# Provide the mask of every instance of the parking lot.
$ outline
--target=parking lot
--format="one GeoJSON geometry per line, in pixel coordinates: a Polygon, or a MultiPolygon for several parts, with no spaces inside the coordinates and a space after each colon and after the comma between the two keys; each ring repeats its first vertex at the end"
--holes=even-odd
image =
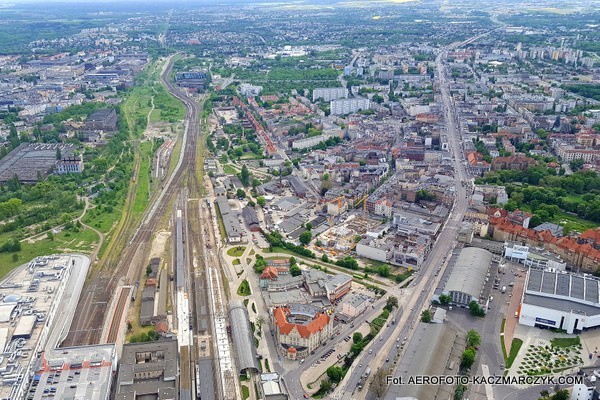
{"type": "MultiPolygon", "coordinates": [[[[325,373],[327,368],[338,362],[343,363],[343,357],[349,352],[353,342],[351,336],[347,335],[341,341],[339,338],[333,337],[329,343],[333,346],[317,360],[313,362],[310,366],[307,366],[301,377],[302,384],[306,388],[308,384],[315,382],[321,376],[325,373]]],[[[368,324],[364,323],[355,331],[359,332],[365,336],[368,334],[370,329],[368,324]]],[[[318,389],[319,385],[315,383],[309,393],[313,393],[318,389]]]]}

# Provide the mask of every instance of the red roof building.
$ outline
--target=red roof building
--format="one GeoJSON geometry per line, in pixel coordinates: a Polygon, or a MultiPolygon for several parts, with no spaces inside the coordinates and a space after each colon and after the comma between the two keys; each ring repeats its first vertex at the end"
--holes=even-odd
{"type": "Polygon", "coordinates": [[[281,352],[283,356],[294,359],[299,356],[304,357],[332,336],[333,332],[333,319],[326,313],[320,310],[315,312],[316,308],[305,305],[292,305],[288,307],[278,307],[274,309],[273,314],[274,323],[281,352]]]}
{"type": "Polygon", "coordinates": [[[508,218],[500,217],[490,217],[490,223],[493,227],[493,236],[494,240],[524,243],[530,246],[541,247],[555,254],[572,267],[580,268],[584,272],[596,272],[600,266],[600,233],[597,228],[586,231],[577,237],[556,237],[549,231],[543,231],[539,232],[510,222],[508,218]]]}

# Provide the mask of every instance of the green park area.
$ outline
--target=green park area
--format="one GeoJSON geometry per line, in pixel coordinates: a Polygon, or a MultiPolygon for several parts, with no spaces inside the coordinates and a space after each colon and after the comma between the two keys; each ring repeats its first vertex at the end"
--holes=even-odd
{"type": "Polygon", "coordinates": [[[231,256],[232,257],[239,257],[243,255],[246,248],[245,246],[237,246],[231,248],[227,251],[227,255],[231,256]]]}
{"type": "Polygon", "coordinates": [[[115,254],[115,247],[110,245],[120,229],[132,230],[134,222],[139,221],[152,195],[151,161],[154,153],[163,141],[157,139],[145,140],[142,135],[146,127],[149,113],[152,108],[152,98],[160,100],[155,105],[160,112],[158,118],[167,124],[183,118],[184,110],[179,101],[170,95],[158,81],[162,64],[155,61],[137,79],[138,85],[130,89],[116,92],[125,99],[116,107],[98,102],[90,102],[69,107],[57,113],[47,115],[42,122],[54,129],[42,131],[36,127],[31,135],[14,135],[5,152],[17,147],[22,141],[35,141],[43,143],[54,143],[67,122],[82,122],[95,111],[102,108],[114,108],[119,116],[117,131],[111,135],[104,146],[87,146],[76,137],[68,140],[76,147],[75,153],[82,155],[85,161],[85,169],[79,174],[51,175],[32,185],[25,185],[14,179],[8,182],[0,195],[0,264],[0,277],[16,266],[40,255],[72,251],[91,253],[99,240],[98,235],[75,221],[83,213],[85,206],[84,196],[89,198],[89,205],[81,223],[91,226],[106,236],[98,257],[109,251],[115,254]],[[44,233],[52,230],[59,232],[48,236],[44,233]]]}
{"type": "Polygon", "coordinates": [[[565,235],[571,233],[582,232],[588,229],[598,227],[600,223],[600,176],[594,171],[579,171],[567,176],[562,170],[557,174],[555,169],[544,167],[544,161],[540,159],[539,164],[524,171],[508,170],[502,170],[490,172],[483,178],[477,178],[476,183],[492,184],[505,186],[510,201],[502,206],[507,210],[511,211],[518,209],[534,214],[529,224],[531,228],[546,222],[550,222],[563,226],[565,235]]]}

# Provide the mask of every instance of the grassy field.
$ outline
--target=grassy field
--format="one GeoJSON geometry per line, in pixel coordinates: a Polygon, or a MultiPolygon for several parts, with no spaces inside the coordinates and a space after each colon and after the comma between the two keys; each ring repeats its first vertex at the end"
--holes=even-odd
{"type": "Polygon", "coordinates": [[[248,386],[244,385],[241,386],[242,392],[242,399],[245,400],[249,398],[250,396],[250,392],[248,386]]]}
{"type": "Polygon", "coordinates": [[[130,342],[132,337],[136,336],[156,330],[155,329],[155,327],[151,325],[149,326],[142,326],[137,323],[133,322],[132,323],[132,329],[131,331],[126,333],[126,342],[128,343],[130,342]]]}
{"type": "Polygon", "coordinates": [[[39,240],[34,243],[29,243],[26,241],[21,243],[21,251],[15,253],[0,253],[0,279],[8,273],[14,268],[29,261],[38,256],[60,253],[76,252],[83,253],[89,253],[93,250],[93,246],[98,242],[98,237],[95,232],[89,229],[80,229],[80,232],[75,232],[63,231],[54,235],[54,241],[47,238],[39,240]],[[13,260],[13,254],[18,254],[17,260],[13,260]]]}
{"type": "Polygon", "coordinates": [[[136,218],[142,215],[148,203],[150,192],[150,184],[151,164],[153,156],[152,151],[152,142],[147,141],[140,143],[139,147],[140,155],[140,167],[138,175],[136,178],[137,182],[137,188],[133,205],[132,210],[136,218]]]}
{"type": "Polygon", "coordinates": [[[235,175],[240,171],[228,164],[224,164],[223,167],[224,174],[235,175]]]}
{"type": "Polygon", "coordinates": [[[217,214],[217,218],[219,229],[220,234],[224,241],[227,241],[227,235],[225,227],[223,221],[223,219],[218,206],[215,208],[217,214]]]}
{"type": "Polygon", "coordinates": [[[245,278],[241,283],[237,290],[237,294],[241,296],[249,296],[251,293],[251,289],[249,285],[249,283],[245,278]]]}
{"type": "Polygon", "coordinates": [[[522,339],[514,338],[512,342],[509,355],[507,360],[506,361],[506,367],[507,369],[511,367],[523,343],[522,339]]]}
{"type": "Polygon", "coordinates": [[[581,219],[576,216],[568,214],[563,212],[558,212],[554,217],[551,222],[563,226],[564,230],[564,234],[576,231],[577,232],[584,232],[585,230],[598,227],[599,225],[593,222],[581,219]]]}
{"type": "Polygon", "coordinates": [[[552,347],[558,347],[565,348],[578,345],[580,344],[580,339],[577,335],[577,337],[569,338],[555,338],[551,340],[551,343],[552,347]]]}
{"type": "Polygon", "coordinates": [[[151,109],[151,99],[153,95],[153,92],[151,88],[146,86],[138,86],[132,90],[123,103],[122,110],[123,117],[125,118],[131,134],[137,137],[142,133],[146,127],[147,120],[147,116],[151,109]]]}
{"type": "Polygon", "coordinates": [[[185,115],[185,109],[182,103],[177,99],[168,93],[168,91],[161,85],[155,85],[151,87],[154,98],[154,109],[150,115],[150,122],[153,123],[161,121],[172,122],[183,119],[185,115]]]}
{"type": "Polygon", "coordinates": [[[245,246],[237,246],[232,248],[227,251],[227,255],[231,256],[232,257],[240,257],[244,252],[246,248],[245,246]]]}

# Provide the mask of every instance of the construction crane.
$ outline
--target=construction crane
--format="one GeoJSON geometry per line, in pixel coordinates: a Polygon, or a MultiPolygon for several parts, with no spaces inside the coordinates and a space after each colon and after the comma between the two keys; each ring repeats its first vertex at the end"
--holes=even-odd
{"type": "Polygon", "coordinates": [[[362,202],[363,206],[363,223],[366,224],[366,207],[367,205],[366,200],[369,196],[370,195],[366,194],[356,203],[355,202],[355,207],[358,207],[362,202]]]}
{"type": "MultiPolygon", "coordinates": [[[[330,201],[328,202],[330,203],[332,203],[336,202],[337,204],[337,215],[340,215],[342,211],[342,200],[346,197],[342,196],[340,196],[330,201]]],[[[328,221],[330,229],[334,227],[333,226],[334,215],[331,215],[328,217],[328,221]]]]}

